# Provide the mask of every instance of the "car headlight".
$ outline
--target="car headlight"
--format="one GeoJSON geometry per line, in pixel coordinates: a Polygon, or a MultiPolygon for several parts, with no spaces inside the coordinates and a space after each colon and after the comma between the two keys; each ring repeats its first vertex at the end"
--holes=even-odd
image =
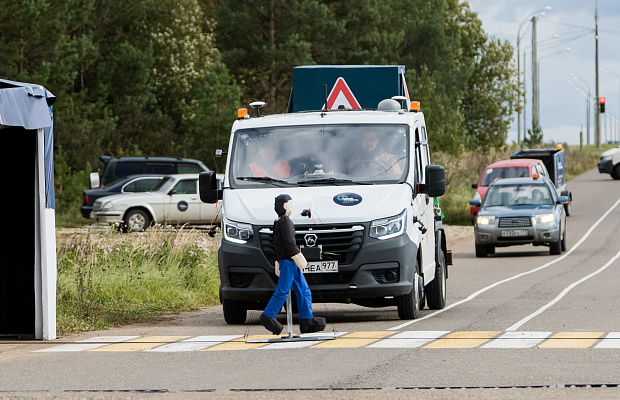
{"type": "Polygon", "coordinates": [[[495,216],[478,216],[476,219],[476,223],[479,225],[494,225],[495,221],[495,216]]]}
{"type": "Polygon", "coordinates": [[[382,240],[392,238],[400,235],[404,233],[406,228],[406,209],[399,214],[395,216],[378,220],[371,221],[370,231],[369,233],[371,237],[382,240]]]}
{"type": "Polygon", "coordinates": [[[109,201],[104,203],[101,209],[104,210],[108,210],[112,208],[113,206],[113,202],[109,201]]]}
{"type": "Polygon", "coordinates": [[[224,238],[230,242],[243,244],[249,241],[253,240],[254,236],[253,228],[251,224],[240,223],[228,221],[224,221],[223,226],[224,238]]]}
{"type": "Polygon", "coordinates": [[[535,217],[537,223],[546,224],[547,224],[551,223],[555,221],[555,215],[553,214],[537,214],[535,217]]]}

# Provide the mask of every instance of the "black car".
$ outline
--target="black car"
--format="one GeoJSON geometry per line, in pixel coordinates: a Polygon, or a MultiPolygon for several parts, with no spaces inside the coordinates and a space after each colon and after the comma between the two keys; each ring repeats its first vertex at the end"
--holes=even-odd
{"type": "Polygon", "coordinates": [[[137,174],[124,177],[116,180],[101,188],[92,189],[83,191],[83,204],[81,208],[82,215],[86,218],[90,218],[90,214],[93,209],[93,205],[96,200],[102,197],[124,193],[130,193],[147,192],[163,178],[167,175],[145,174],[137,174]]]}

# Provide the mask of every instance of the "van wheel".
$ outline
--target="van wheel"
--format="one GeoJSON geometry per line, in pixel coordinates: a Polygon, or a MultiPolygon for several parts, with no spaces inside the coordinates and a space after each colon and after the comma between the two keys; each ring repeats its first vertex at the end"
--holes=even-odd
{"type": "Polygon", "coordinates": [[[613,169],[611,174],[612,178],[616,180],[620,180],[620,164],[617,164],[613,169]]]}
{"type": "Polygon", "coordinates": [[[435,310],[444,308],[446,303],[446,268],[445,257],[443,251],[439,251],[439,256],[436,264],[435,277],[426,287],[425,291],[427,299],[428,307],[435,310]]]}
{"type": "Polygon", "coordinates": [[[412,288],[410,293],[402,296],[397,296],[397,301],[398,315],[400,319],[415,319],[419,318],[420,301],[421,301],[420,285],[419,281],[421,278],[418,273],[419,267],[418,261],[416,260],[414,276],[412,288]]]}
{"type": "Polygon", "coordinates": [[[148,214],[144,211],[139,209],[128,210],[123,219],[124,223],[123,230],[126,232],[137,232],[146,230],[150,225],[150,218],[148,214]]]}
{"type": "Polygon", "coordinates": [[[224,319],[227,324],[241,324],[245,323],[247,315],[247,308],[240,302],[234,300],[230,300],[223,298],[222,300],[224,319]]]}

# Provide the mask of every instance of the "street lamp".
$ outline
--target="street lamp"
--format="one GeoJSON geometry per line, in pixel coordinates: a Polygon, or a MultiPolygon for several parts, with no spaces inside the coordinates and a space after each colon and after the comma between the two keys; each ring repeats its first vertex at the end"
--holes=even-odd
{"type": "MultiPolygon", "coordinates": [[[[572,48],[568,47],[561,50],[555,51],[555,52],[544,55],[538,58],[537,66],[537,70],[539,77],[540,75],[540,61],[544,58],[556,55],[562,53],[570,52],[572,48]]],[[[539,125],[540,123],[540,119],[541,119],[540,115],[540,111],[538,108],[537,112],[539,125]]],[[[538,88],[537,93],[540,94],[540,88],[538,88]]]]}
{"type": "MultiPolygon", "coordinates": [[[[548,6],[547,7],[533,12],[527,15],[522,21],[519,26],[517,36],[517,52],[518,82],[519,86],[518,101],[518,105],[520,106],[521,100],[520,86],[521,82],[520,67],[520,42],[521,36],[520,32],[522,27],[525,23],[530,21],[530,17],[539,14],[538,16],[543,16],[545,15],[544,11],[550,11],[552,7],[548,6]]],[[[518,138],[517,143],[521,142],[521,111],[519,106],[518,110],[518,138]]]]}
{"type": "Polygon", "coordinates": [[[601,67],[599,67],[599,69],[606,73],[609,73],[615,76],[619,81],[619,102],[618,100],[619,108],[619,116],[620,114],[620,76],[616,73],[612,71],[605,69],[601,67]]]}
{"type": "MultiPolygon", "coordinates": [[[[587,119],[587,145],[590,145],[590,114],[591,98],[591,94],[590,87],[587,81],[583,78],[575,75],[569,72],[569,76],[576,80],[580,80],[584,82],[587,88],[587,111],[586,115],[587,119]]],[[[575,84],[573,82],[569,81],[571,84],[575,84]]]]}

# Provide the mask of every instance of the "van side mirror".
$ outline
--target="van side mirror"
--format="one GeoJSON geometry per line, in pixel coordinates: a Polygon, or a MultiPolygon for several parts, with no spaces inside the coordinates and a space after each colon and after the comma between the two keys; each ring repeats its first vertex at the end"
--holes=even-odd
{"type": "Polygon", "coordinates": [[[426,185],[420,186],[420,192],[427,194],[431,197],[437,197],[442,196],[445,192],[445,170],[443,166],[437,165],[427,165],[425,170],[426,180],[426,185]]]}
{"type": "Polygon", "coordinates": [[[217,185],[216,171],[207,171],[199,174],[199,192],[201,201],[205,203],[214,204],[222,197],[221,194],[222,190],[218,190],[217,185]]]}
{"type": "Polygon", "coordinates": [[[99,188],[100,186],[100,179],[99,174],[95,172],[96,173],[91,173],[89,177],[90,179],[90,188],[92,189],[99,188]]]}

